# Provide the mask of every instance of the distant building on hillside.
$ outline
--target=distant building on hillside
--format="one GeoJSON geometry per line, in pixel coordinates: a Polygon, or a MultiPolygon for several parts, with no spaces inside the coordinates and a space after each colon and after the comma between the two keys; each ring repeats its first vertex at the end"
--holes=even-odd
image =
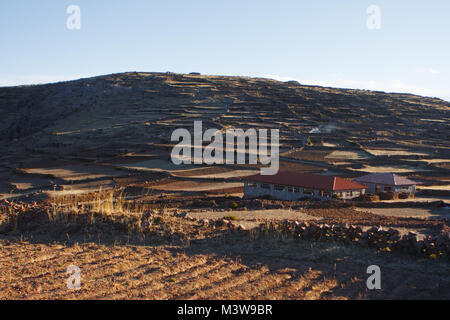
{"type": "Polygon", "coordinates": [[[374,173],[354,179],[355,182],[360,183],[368,187],[367,192],[373,194],[388,192],[397,193],[414,194],[416,190],[416,182],[401,176],[391,173],[374,173]]]}
{"type": "Polygon", "coordinates": [[[275,175],[255,175],[244,178],[244,197],[256,197],[269,196],[281,200],[297,200],[307,197],[326,200],[334,198],[347,199],[353,199],[365,194],[366,186],[360,184],[340,177],[315,174],[290,172],[286,171],[284,172],[279,172],[275,175]]]}

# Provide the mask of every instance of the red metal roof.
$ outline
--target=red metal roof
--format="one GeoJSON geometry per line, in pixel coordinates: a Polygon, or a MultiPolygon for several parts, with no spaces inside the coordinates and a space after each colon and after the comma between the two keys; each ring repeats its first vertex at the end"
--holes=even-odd
{"type": "Polygon", "coordinates": [[[366,189],[367,187],[361,184],[342,178],[335,176],[331,176],[316,174],[291,172],[287,171],[279,172],[275,175],[255,175],[242,178],[247,181],[265,183],[274,184],[297,187],[308,188],[329,191],[340,191],[360,189],[366,189]]]}

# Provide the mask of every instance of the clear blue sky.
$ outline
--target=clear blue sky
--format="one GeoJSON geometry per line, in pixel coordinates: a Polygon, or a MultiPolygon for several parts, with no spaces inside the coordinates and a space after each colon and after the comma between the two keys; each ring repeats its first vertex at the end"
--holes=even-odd
{"type": "Polygon", "coordinates": [[[215,74],[269,77],[281,80],[294,79],[306,84],[312,84],[402,92],[409,92],[450,99],[450,0],[344,0],[340,1],[264,0],[71,0],[0,0],[0,86],[22,84],[50,82],[125,71],[168,71],[186,73],[195,71],[205,74],[215,74]],[[81,30],[70,30],[66,27],[67,7],[73,4],[81,8],[81,30]],[[366,11],[369,5],[377,5],[381,10],[381,30],[368,30],[366,23],[369,15],[366,11]]]}

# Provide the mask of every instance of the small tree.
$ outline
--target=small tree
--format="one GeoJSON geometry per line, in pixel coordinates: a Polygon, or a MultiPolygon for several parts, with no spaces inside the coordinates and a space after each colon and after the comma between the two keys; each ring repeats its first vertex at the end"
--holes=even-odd
{"type": "Polygon", "coordinates": [[[336,199],[342,199],[342,198],[341,194],[337,193],[335,193],[334,195],[333,193],[333,198],[336,199]]]}

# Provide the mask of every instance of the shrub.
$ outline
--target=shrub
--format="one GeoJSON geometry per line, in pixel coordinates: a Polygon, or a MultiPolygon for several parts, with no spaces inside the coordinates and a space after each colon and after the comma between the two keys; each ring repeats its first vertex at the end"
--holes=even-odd
{"type": "Polygon", "coordinates": [[[380,193],[379,196],[380,200],[393,200],[395,197],[394,193],[390,192],[386,192],[384,193],[380,193]]]}
{"type": "Polygon", "coordinates": [[[356,200],[361,201],[376,202],[380,200],[379,196],[378,195],[370,194],[364,194],[357,198],[356,200]]]}
{"type": "Polygon", "coordinates": [[[232,221],[236,221],[238,220],[235,216],[229,215],[227,216],[225,216],[224,219],[227,220],[232,221]]]}

